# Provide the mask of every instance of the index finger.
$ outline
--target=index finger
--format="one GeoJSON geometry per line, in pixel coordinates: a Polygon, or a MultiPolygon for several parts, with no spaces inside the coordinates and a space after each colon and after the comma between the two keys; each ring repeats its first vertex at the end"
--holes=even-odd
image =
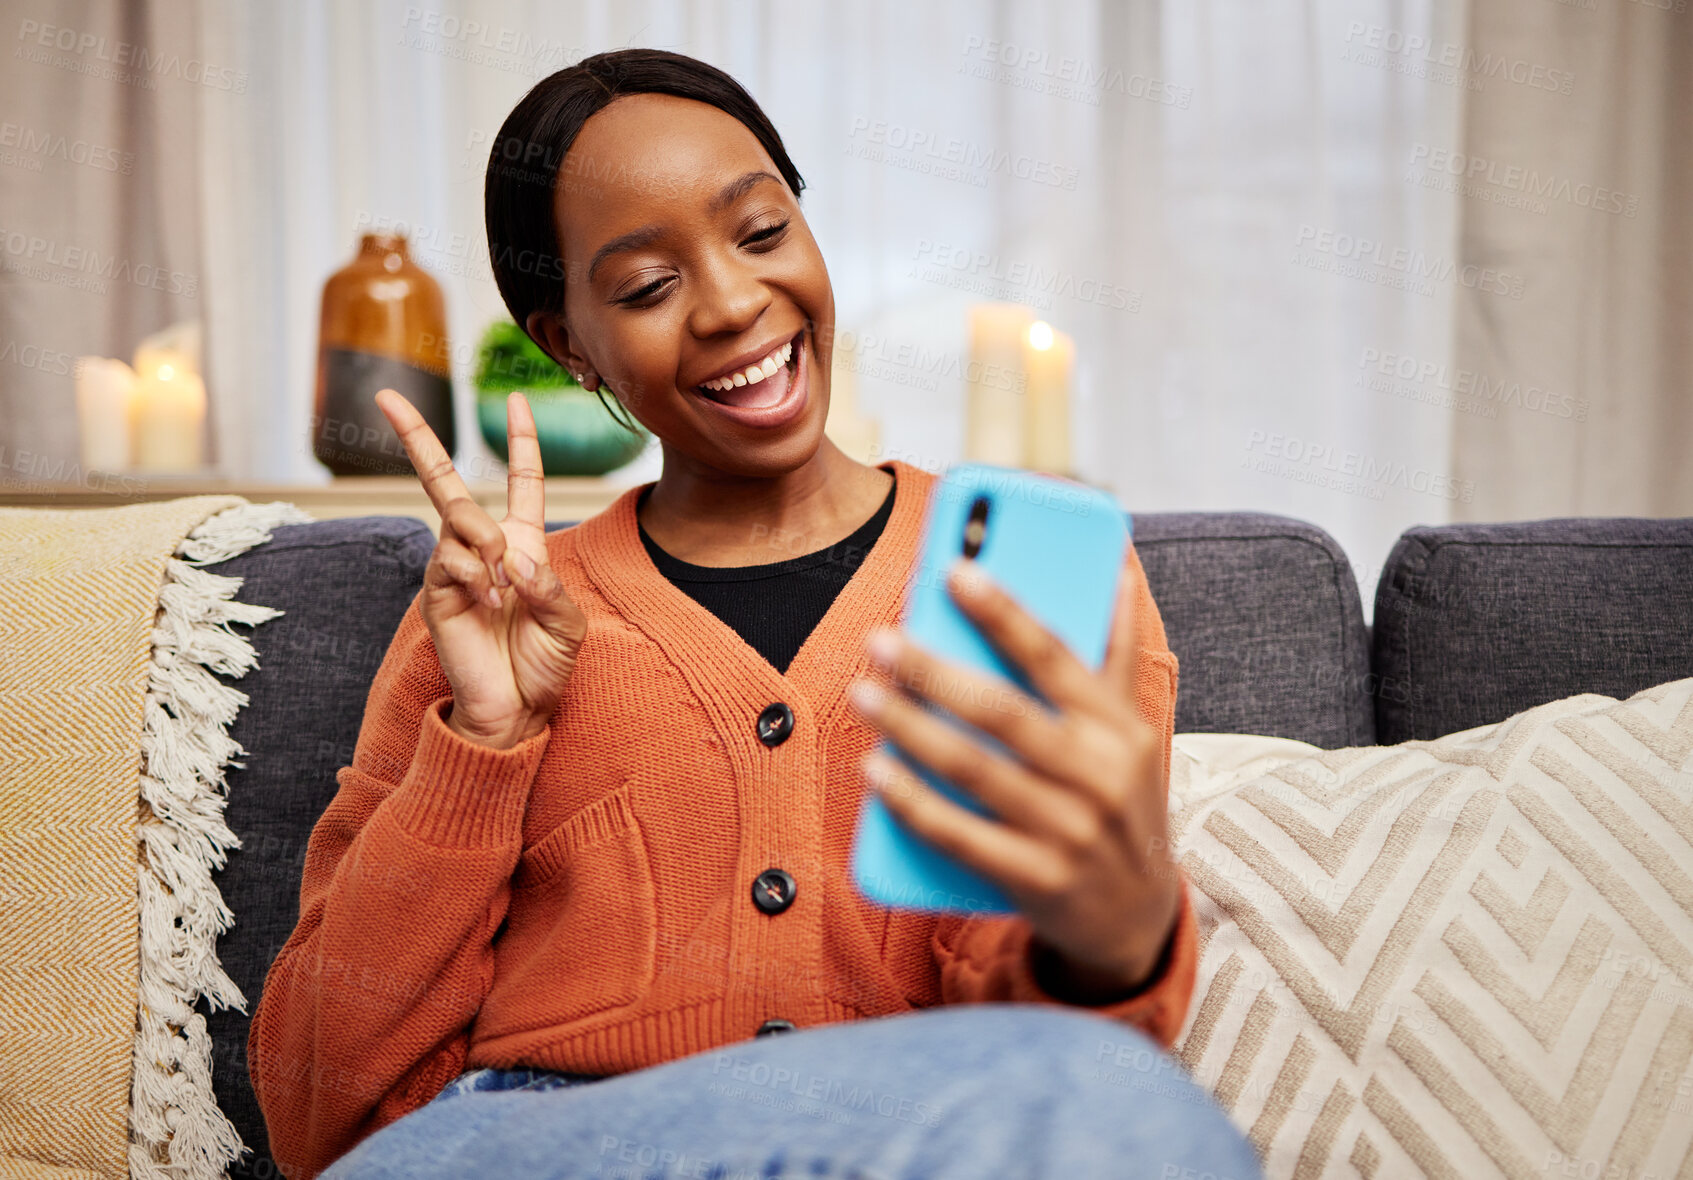
{"type": "Polygon", "coordinates": [[[962,611],[993,646],[1016,666],[1041,696],[1058,708],[1095,712],[1095,675],[1068,646],[970,559],[957,558],[948,574],[948,584],[962,611]]]}
{"type": "Polygon", "coordinates": [[[461,499],[474,502],[452,463],[451,457],[417,409],[395,390],[386,388],[376,393],[375,402],[394,428],[407,452],[425,490],[441,520],[446,521],[448,505],[461,499]]]}

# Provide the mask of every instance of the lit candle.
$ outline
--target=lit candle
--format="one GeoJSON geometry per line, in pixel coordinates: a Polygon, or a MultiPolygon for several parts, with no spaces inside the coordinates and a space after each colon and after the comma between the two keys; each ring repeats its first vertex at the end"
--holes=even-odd
{"type": "Polygon", "coordinates": [[[206,411],[206,392],[200,376],[191,369],[188,355],[166,349],[148,349],[137,355],[138,381],[134,399],[133,436],[136,469],[140,471],[186,473],[197,472],[203,465],[202,435],[206,411]]]}
{"type": "Polygon", "coordinates": [[[1025,403],[1025,463],[1030,469],[1065,476],[1071,475],[1070,390],[1075,351],[1073,338],[1042,321],[1030,325],[1024,338],[1023,365],[1027,380],[1025,403]]]}
{"type": "Polygon", "coordinates": [[[977,304],[970,309],[970,363],[966,374],[968,385],[965,451],[969,461],[1017,467],[1025,462],[1023,398],[1025,383],[1022,339],[1034,317],[1027,308],[1013,304],[977,304]]]}
{"type": "Polygon", "coordinates": [[[132,463],[130,426],[131,404],[137,381],[136,373],[122,360],[100,357],[79,357],[75,370],[75,393],[81,433],[82,466],[89,471],[127,471],[132,463]]]}

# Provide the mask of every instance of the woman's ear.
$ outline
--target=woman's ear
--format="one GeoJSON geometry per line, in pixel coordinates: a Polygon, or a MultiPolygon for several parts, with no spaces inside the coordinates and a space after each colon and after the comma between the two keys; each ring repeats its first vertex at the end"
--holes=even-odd
{"type": "Polygon", "coordinates": [[[590,363],[573,351],[569,334],[565,328],[562,316],[555,312],[533,311],[526,318],[525,327],[532,339],[536,340],[551,357],[560,364],[590,393],[599,389],[600,379],[590,363]]]}

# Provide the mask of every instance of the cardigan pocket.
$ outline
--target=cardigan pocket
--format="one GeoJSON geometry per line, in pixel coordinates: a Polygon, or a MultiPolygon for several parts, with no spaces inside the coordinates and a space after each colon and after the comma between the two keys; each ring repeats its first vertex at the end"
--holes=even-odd
{"type": "Polygon", "coordinates": [[[655,975],[657,910],[654,883],[641,829],[629,800],[630,783],[627,779],[615,792],[579,810],[522,853],[514,873],[505,934],[495,943],[494,976],[488,997],[477,1018],[476,1037],[482,1039],[551,1028],[637,1002],[649,989],[655,975]]]}

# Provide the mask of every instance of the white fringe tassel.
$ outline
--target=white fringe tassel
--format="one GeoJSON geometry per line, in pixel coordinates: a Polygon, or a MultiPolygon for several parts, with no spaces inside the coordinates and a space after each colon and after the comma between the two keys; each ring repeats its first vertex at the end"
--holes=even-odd
{"type": "Polygon", "coordinates": [[[247,1147],[217,1104],[212,1087],[212,1046],[204,1016],[193,1008],[202,996],[213,1011],[231,1007],[246,1012],[247,1000],[220,966],[215,940],[235,922],[211,875],[241,842],[223,821],[228,786],[223,769],[245,750],[226,733],[249,696],[215,679],[213,672],[239,678],[258,663],[252,645],[229,625],[256,625],[284,612],[232,600],[243,579],[211,574],[195,567],[223,561],[270,539],[270,530],[283,524],[308,523],[314,519],[290,503],[242,504],[213,515],[194,528],[168,561],[152,636],[152,664],[145,704],[137,838],[139,849],[140,990],[133,1049],[129,1165],[133,1180],[218,1180],[247,1147]]]}

